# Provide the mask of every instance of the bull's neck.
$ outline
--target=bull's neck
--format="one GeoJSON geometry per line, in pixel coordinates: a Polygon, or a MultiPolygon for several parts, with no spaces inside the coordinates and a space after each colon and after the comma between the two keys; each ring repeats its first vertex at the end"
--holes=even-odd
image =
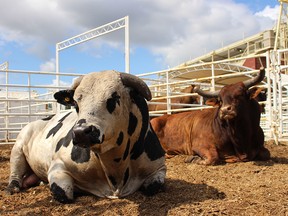
{"type": "MultiPolygon", "coordinates": [[[[113,190],[116,194],[117,193],[121,192],[127,181],[129,176],[129,172],[131,173],[129,153],[131,147],[130,146],[129,141],[126,141],[126,145],[116,147],[103,154],[96,154],[97,157],[104,173],[106,177],[108,184],[111,189],[112,192],[113,190]]],[[[117,194],[114,195],[117,196],[117,194]]]]}

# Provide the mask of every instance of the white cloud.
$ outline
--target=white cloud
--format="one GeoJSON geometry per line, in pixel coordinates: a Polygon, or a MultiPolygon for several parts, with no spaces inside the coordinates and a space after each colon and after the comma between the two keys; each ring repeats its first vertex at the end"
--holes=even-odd
{"type": "Polygon", "coordinates": [[[55,63],[55,59],[53,58],[48,61],[40,65],[40,71],[53,72],[54,72],[56,67],[55,63]]]}
{"type": "Polygon", "coordinates": [[[266,6],[263,10],[256,13],[255,12],[255,17],[257,18],[260,25],[261,25],[261,29],[271,29],[271,26],[276,25],[278,19],[278,15],[280,10],[279,7],[281,6],[277,5],[273,8],[269,6],[266,6]]]}
{"type": "Polygon", "coordinates": [[[280,9],[279,10],[280,6],[278,5],[277,4],[274,8],[269,6],[268,4],[264,9],[263,11],[258,11],[260,12],[255,13],[255,15],[261,17],[265,17],[269,18],[274,21],[276,21],[278,18],[279,11],[280,9]]]}
{"type": "MultiPolygon", "coordinates": [[[[53,66],[49,59],[56,54],[50,50],[58,42],[80,33],[128,15],[130,19],[130,47],[143,47],[153,52],[157,58],[162,60],[161,64],[173,66],[207,52],[220,47],[222,43],[225,45],[243,38],[243,35],[249,36],[273,26],[278,5],[274,8],[267,6],[264,10],[254,14],[244,4],[237,4],[232,0],[215,0],[211,1],[203,0],[157,0],[139,0],[135,1],[124,0],[116,6],[114,0],[103,1],[99,0],[42,0],[40,4],[39,0],[5,0],[1,2],[0,12],[1,16],[0,23],[0,43],[12,41],[22,45],[26,51],[35,55],[48,62],[40,67],[44,68],[53,66]]],[[[94,49],[101,49],[101,44],[105,43],[114,48],[123,48],[124,31],[111,34],[98,39],[94,49]]]]}
{"type": "MultiPolygon", "coordinates": [[[[59,84],[61,87],[70,87],[71,85],[72,84],[64,81],[62,81],[60,79],[59,84]]],[[[53,79],[51,86],[58,86],[57,80],[55,79],[53,79]]]]}

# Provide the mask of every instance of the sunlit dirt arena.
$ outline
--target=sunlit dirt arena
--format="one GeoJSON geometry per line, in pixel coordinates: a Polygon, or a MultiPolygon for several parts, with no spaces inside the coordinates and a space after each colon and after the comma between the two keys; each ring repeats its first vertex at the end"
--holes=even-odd
{"type": "Polygon", "coordinates": [[[152,197],[147,197],[138,192],[122,199],[116,199],[112,200],[96,197],[92,195],[84,195],[78,196],[73,204],[61,204],[53,200],[48,185],[43,184],[14,195],[6,194],[5,189],[8,183],[9,171],[9,158],[12,145],[0,145],[0,215],[110,215],[210,215],[224,215],[283,216],[288,215],[288,143],[276,145],[271,141],[265,144],[270,151],[272,156],[271,160],[264,162],[253,162],[239,163],[211,166],[206,166],[184,163],[185,156],[178,156],[166,160],[167,168],[166,187],[164,191],[152,197]]]}

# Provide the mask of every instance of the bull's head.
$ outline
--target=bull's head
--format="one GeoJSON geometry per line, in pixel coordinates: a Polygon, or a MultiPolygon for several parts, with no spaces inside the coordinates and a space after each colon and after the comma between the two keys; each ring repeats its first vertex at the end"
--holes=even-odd
{"type": "Polygon", "coordinates": [[[250,94],[249,93],[248,89],[254,85],[260,82],[264,79],[265,75],[265,71],[262,67],[257,75],[257,76],[243,82],[240,82],[233,84],[228,85],[217,91],[209,91],[211,92],[201,90],[198,86],[193,91],[204,97],[210,99],[215,98],[214,103],[215,103],[220,106],[219,107],[219,115],[220,119],[225,120],[229,120],[233,119],[237,116],[239,108],[245,104],[246,104],[245,101],[252,99],[248,94],[250,94]]]}
{"type": "MultiPolygon", "coordinates": [[[[99,153],[103,153],[120,144],[119,143],[128,132],[130,126],[131,127],[136,130],[136,126],[132,121],[135,114],[140,111],[135,108],[135,102],[131,96],[132,92],[138,95],[145,103],[144,105],[148,115],[147,105],[144,99],[151,100],[151,93],[148,87],[144,81],[134,75],[112,71],[104,71],[102,72],[91,73],[78,78],[69,90],[63,90],[54,94],[55,99],[62,104],[75,106],[78,115],[78,119],[75,126],[73,128],[73,144],[83,147],[92,147],[99,153]]],[[[142,120],[140,118],[135,120],[137,125],[137,121],[142,120]]]]}

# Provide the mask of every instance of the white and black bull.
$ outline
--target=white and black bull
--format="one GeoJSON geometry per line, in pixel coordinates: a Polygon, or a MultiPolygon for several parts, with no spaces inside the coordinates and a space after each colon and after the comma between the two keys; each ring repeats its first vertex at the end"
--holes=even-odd
{"type": "Polygon", "coordinates": [[[20,133],[12,150],[10,162],[11,168],[7,191],[11,193],[18,192],[23,188],[32,186],[40,180],[48,182],[53,196],[57,200],[64,203],[73,202],[73,195],[76,190],[84,191],[102,197],[116,198],[128,195],[140,189],[147,195],[153,195],[163,187],[166,170],[163,150],[154,132],[150,127],[148,110],[146,100],[151,100],[151,93],[145,82],[133,75],[111,71],[105,71],[88,74],[77,79],[69,90],[63,90],[55,93],[54,97],[59,103],[74,105],[77,110],[58,114],[52,117],[29,123],[20,133]]]}

